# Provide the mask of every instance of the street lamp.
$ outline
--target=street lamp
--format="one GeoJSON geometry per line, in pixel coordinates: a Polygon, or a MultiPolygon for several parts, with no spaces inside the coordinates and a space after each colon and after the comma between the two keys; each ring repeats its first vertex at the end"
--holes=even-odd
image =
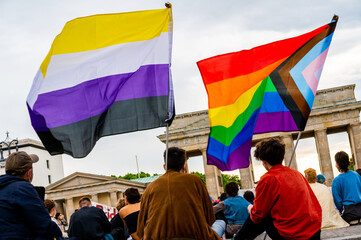
{"type": "Polygon", "coordinates": [[[5,145],[5,150],[7,147],[8,151],[8,155],[12,154],[11,153],[11,149],[10,148],[13,143],[15,144],[16,152],[18,151],[18,141],[17,139],[13,139],[11,140],[9,136],[9,132],[6,132],[6,139],[4,141],[0,142],[0,167],[4,167],[5,159],[3,156],[3,145],[5,145]]]}

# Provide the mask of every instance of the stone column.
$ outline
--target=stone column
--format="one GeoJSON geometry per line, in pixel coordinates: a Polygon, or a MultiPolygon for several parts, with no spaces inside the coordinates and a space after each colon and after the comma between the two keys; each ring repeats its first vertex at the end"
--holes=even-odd
{"type": "Polygon", "coordinates": [[[117,197],[117,192],[118,191],[114,190],[110,192],[110,198],[111,206],[114,207],[116,206],[118,200],[117,197]]]}
{"type": "Polygon", "coordinates": [[[207,160],[206,149],[202,149],[204,150],[201,150],[203,158],[206,182],[207,189],[209,193],[212,197],[214,199],[218,199],[218,197],[223,191],[223,183],[222,179],[221,172],[218,168],[212,165],[207,165],[207,160]]]}
{"type": "Polygon", "coordinates": [[[332,167],[330,153],[327,136],[327,132],[325,128],[320,130],[315,130],[314,134],[315,136],[316,147],[318,155],[321,173],[326,177],[327,185],[327,186],[331,186],[334,177],[332,167]]]}
{"type": "Polygon", "coordinates": [[[55,200],[57,212],[64,214],[63,201],[64,200],[55,200]]]}
{"type": "MultiPolygon", "coordinates": [[[[283,136],[282,135],[282,140],[285,145],[285,149],[284,164],[285,166],[289,166],[289,164],[292,154],[294,150],[294,143],[293,138],[291,134],[283,136]]],[[[298,168],[296,158],[296,152],[293,157],[293,159],[290,168],[297,170],[298,170],[298,168]]]]}
{"type": "Polygon", "coordinates": [[[250,156],[250,164],[248,168],[244,168],[239,170],[241,182],[241,188],[244,189],[249,189],[254,188],[254,180],[252,172],[253,170],[252,160],[252,156],[250,156]]]}
{"type": "Polygon", "coordinates": [[[91,201],[99,203],[98,199],[98,195],[96,192],[95,194],[91,194],[91,201]]]}
{"type": "Polygon", "coordinates": [[[350,124],[347,128],[348,135],[351,148],[352,156],[352,157],[355,164],[354,170],[355,169],[361,168],[361,124],[359,121],[358,123],[352,124],[350,124]]]}
{"type": "Polygon", "coordinates": [[[117,199],[124,199],[123,192],[119,191],[117,193],[117,199]]]}
{"type": "Polygon", "coordinates": [[[71,197],[69,197],[65,199],[66,206],[66,210],[67,222],[69,223],[71,215],[73,214],[75,210],[73,202],[73,198],[71,197]]]}

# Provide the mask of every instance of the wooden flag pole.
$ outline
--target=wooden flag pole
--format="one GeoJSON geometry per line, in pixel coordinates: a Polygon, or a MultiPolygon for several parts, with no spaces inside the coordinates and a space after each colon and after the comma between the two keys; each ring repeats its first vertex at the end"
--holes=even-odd
{"type": "Polygon", "coordinates": [[[297,140],[295,146],[293,150],[293,152],[290,159],[288,166],[289,167],[290,167],[293,160],[294,155],[299,141],[301,134],[301,130],[298,134],[297,140]]]}
{"type": "Polygon", "coordinates": [[[165,160],[166,172],[168,169],[168,142],[169,128],[169,124],[167,121],[166,126],[166,155],[165,160]]]}

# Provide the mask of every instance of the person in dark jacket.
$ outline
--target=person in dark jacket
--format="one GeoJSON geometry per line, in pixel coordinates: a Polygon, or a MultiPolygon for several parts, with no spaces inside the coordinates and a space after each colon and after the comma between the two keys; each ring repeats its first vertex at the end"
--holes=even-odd
{"type": "MultiPolygon", "coordinates": [[[[114,240],[123,240],[128,239],[129,235],[127,228],[125,227],[123,222],[119,214],[116,214],[111,220],[110,222],[111,226],[111,235],[113,236],[114,240]]],[[[125,206],[125,200],[123,199],[119,199],[119,200],[117,203],[116,207],[118,211],[125,206]]]]}
{"type": "Polygon", "coordinates": [[[11,154],[6,160],[5,167],[6,174],[0,176],[0,224],[1,228],[0,235],[0,239],[20,239],[24,240],[33,239],[54,239],[54,237],[61,237],[62,234],[56,223],[52,221],[44,205],[43,201],[39,198],[38,194],[31,183],[33,176],[33,171],[32,164],[38,161],[38,157],[32,154],[28,155],[26,152],[20,151],[11,154]]]}
{"type": "Polygon", "coordinates": [[[73,213],[70,219],[68,234],[70,238],[74,237],[75,239],[80,240],[99,240],[103,238],[107,240],[110,236],[111,226],[108,219],[105,214],[100,208],[92,207],[90,199],[86,197],[84,197],[79,200],[79,205],[80,209],[73,213]]]}

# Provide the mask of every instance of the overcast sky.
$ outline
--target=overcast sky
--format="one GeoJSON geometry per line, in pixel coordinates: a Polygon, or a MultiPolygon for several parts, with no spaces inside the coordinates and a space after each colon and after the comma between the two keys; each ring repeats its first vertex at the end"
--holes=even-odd
{"type": "MultiPolygon", "coordinates": [[[[247,49],[270,42],[299,35],[312,30],[329,22],[335,13],[340,17],[323,71],[318,89],[322,89],[356,83],[356,98],[361,101],[361,0],[337,0],[322,1],[310,0],[294,1],[284,0],[268,1],[264,0],[246,1],[211,1],[182,0],[173,3],[174,32],[172,70],[175,92],[176,110],[177,114],[207,109],[207,96],[196,64],[199,60],[219,54],[247,49]]],[[[67,21],[79,17],[96,14],[122,12],[164,8],[164,2],[152,0],[98,0],[64,0],[60,1],[38,0],[0,0],[0,99],[2,107],[0,121],[0,141],[6,138],[5,132],[9,131],[12,138],[38,138],[30,123],[30,119],[26,107],[26,99],[34,77],[41,63],[49,50],[53,40],[60,32],[67,21]]],[[[107,175],[123,175],[129,172],[136,172],[135,158],[137,154],[141,171],[153,173],[162,173],[162,153],[165,146],[155,137],[164,132],[163,128],[108,137],[100,139],[92,152],[85,159],[75,159],[63,154],[65,176],[76,171],[107,175]]],[[[314,139],[307,139],[300,142],[297,157],[301,171],[308,167],[314,167],[319,172],[314,139]]],[[[347,135],[343,133],[329,136],[332,157],[336,151],[343,149],[350,153],[347,135]]],[[[202,162],[199,157],[190,160],[190,170],[203,172],[202,162]]],[[[263,173],[257,168],[256,179],[263,173]]]]}

